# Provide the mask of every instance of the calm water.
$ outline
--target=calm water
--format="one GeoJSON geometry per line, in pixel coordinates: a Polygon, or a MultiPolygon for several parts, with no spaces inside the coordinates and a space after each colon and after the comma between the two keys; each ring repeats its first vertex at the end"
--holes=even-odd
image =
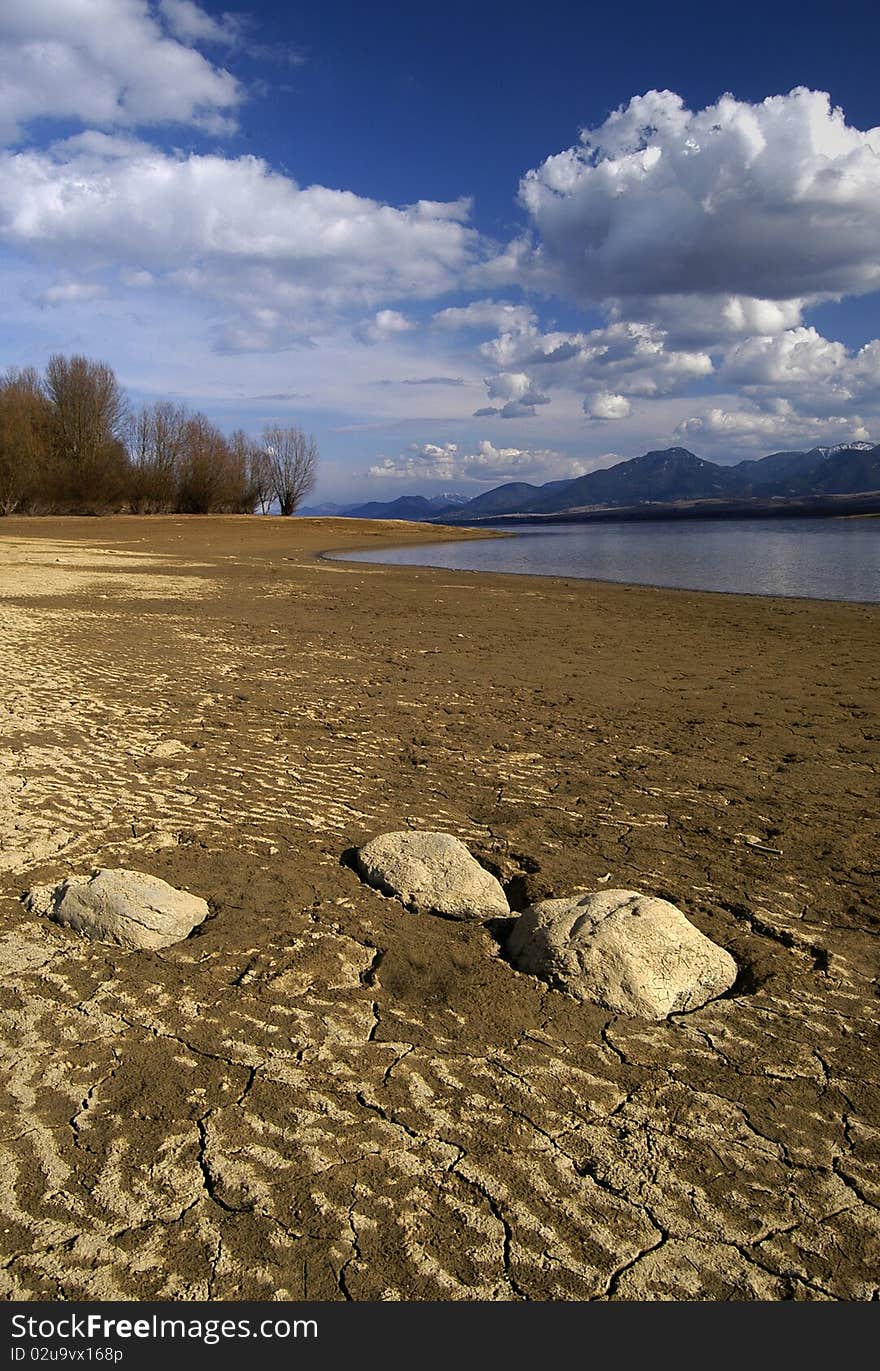
{"type": "Polygon", "coordinates": [[[342,560],[590,579],[700,590],[857,601],[880,601],[880,519],[790,519],[759,520],[642,522],[525,526],[514,538],[439,544],[342,554],[342,560]]]}

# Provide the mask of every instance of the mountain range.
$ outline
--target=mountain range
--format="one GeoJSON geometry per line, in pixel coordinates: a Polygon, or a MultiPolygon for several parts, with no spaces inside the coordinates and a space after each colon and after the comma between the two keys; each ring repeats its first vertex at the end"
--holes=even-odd
{"type": "Polygon", "coordinates": [[[354,506],[322,505],[301,508],[299,514],[416,521],[473,522],[517,515],[583,515],[594,511],[645,506],[667,507],[682,502],[750,502],[813,500],[817,498],[880,492],[880,445],[858,442],[830,447],[816,447],[806,451],[784,451],[726,466],[706,460],[681,447],[658,450],[579,477],[534,485],[524,482],[508,482],[471,499],[452,493],[431,497],[405,495],[389,502],[375,501],[354,506]]]}

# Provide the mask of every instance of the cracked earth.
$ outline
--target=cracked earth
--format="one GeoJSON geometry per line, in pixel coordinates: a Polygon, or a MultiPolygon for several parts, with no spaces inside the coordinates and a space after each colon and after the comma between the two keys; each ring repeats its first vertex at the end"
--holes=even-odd
{"type": "Polygon", "coordinates": [[[880,1286],[880,1105],[878,1101],[878,607],[726,596],[317,561],[318,551],[438,536],[420,529],[327,520],[132,519],[0,520],[0,1009],[3,1062],[0,1291],[7,1300],[875,1300],[880,1286]],[[361,884],[342,856],[376,833],[409,826],[454,832],[505,883],[512,905],[609,885],[667,897],[739,961],[741,978],[725,998],[658,1024],[608,1015],[512,970],[501,954],[506,929],[415,915],[361,884]],[[212,913],[189,940],[152,954],[91,943],[24,910],[22,890],[100,865],[142,869],[207,898],[212,913]]]}

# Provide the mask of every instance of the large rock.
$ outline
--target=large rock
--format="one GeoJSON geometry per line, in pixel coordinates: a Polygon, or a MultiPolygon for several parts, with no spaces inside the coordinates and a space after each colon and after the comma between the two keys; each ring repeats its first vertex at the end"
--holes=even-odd
{"type": "Polygon", "coordinates": [[[619,1013],[653,1019],[696,1008],[731,988],[739,971],[733,958],[694,927],[679,909],[667,901],[628,890],[609,890],[587,895],[543,901],[526,910],[514,924],[505,950],[514,967],[538,976],[580,1000],[591,1001],[619,1013]]]}
{"type": "Polygon", "coordinates": [[[380,835],[357,851],[357,866],[364,879],[370,884],[401,899],[412,911],[431,912],[462,920],[478,920],[510,916],[509,906],[500,882],[478,863],[462,842],[447,833],[402,831],[380,835]]]}
{"type": "Polygon", "coordinates": [[[89,877],[70,876],[56,886],[34,887],[24,899],[28,907],[92,939],[116,943],[129,948],[159,949],[184,939],[210,912],[205,900],[173,887],[161,879],[136,871],[120,869],[99,869],[89,877]]]}

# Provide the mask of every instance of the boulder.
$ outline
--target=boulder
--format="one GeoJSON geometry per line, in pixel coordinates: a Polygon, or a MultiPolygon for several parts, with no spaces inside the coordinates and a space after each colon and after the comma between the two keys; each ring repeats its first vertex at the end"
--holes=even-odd
{"type": "Polygon", "coordinates": [[[137,949],[159,949],[184,939],[210,912],[205,900],[173,887],[161,879],[137,871],[121,869],[99,869],[90,876],[70,876],[55,886],[35,887],[25,897],[26,906],[92,939],[110,942],[137,949]]]}
{"type": "Polygon", "coordinates": [[[404,831],[384,834],[373,839],[356,853],[356,865],[365,881],[384,892],[397,896],[407,907],[416,912],[432,912],[454,919],[479,921],[497,917],[509,917],[510,911],[507,899],[498,880],[480,865],[461,841],[448,833],[404,831]]]}
{"type": "Polygon", "coordinates": [[[594,1002],[614,1012],[656,1020],[677,1012],[694,1009],[729,990],[739,971],[733,957],[694,927],[677,907],[667,901],[628,890],[607,890],[596,893],[543,901],[527,909],[514,924],[506,946],[506,956],[516,968],[546,980],[549,984],[581,1000],[594,1002]]]}

